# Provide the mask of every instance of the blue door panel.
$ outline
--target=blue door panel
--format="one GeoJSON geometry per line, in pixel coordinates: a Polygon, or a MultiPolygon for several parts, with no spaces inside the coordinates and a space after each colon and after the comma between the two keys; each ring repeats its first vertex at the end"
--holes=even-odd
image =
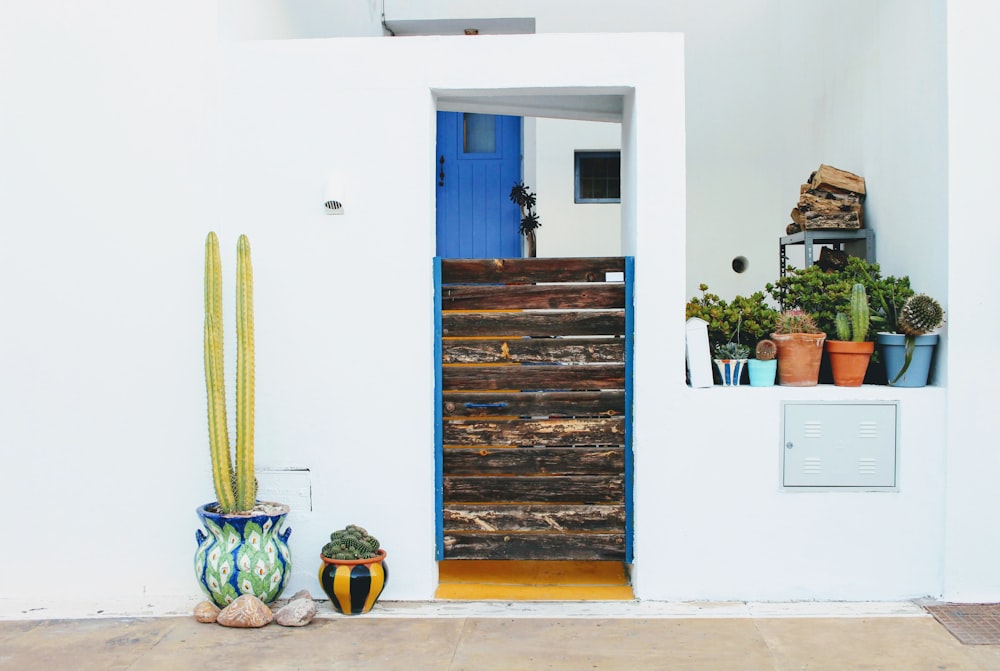
{"type": "Polygon", "coordinates": [[[437,202],[437,255],[446,258],[508,258],[521,256],[521,243],[519,231],[520,213],[518,206],[508,200],[511,187],[521,179],[521,117],[495,116],[496,151],[491,153],[468,153],[464,151],[464,113],[439,112],[437,133],[438,161],[436,166],[437,202]]]}

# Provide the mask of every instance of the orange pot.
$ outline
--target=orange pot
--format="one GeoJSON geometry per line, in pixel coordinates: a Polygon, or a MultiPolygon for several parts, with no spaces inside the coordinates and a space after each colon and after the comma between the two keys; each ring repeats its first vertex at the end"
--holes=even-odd
{"type": "Polygon", "coordinates": [[[819,370],[826,333],[798,333],[784,334],[772,333],[770,337],[777,344],[778,354],[778,372],[779,384],[785,386],[815,386],[818,381],[819,370]]]}
{"type": "Polygon", "coordinates": [[[874,342],[860,342],[832,340],[826,342],[826,349],[830,357],[830,362],[835,386],[857,387],[862,385],[874,347],[874,342]]]}

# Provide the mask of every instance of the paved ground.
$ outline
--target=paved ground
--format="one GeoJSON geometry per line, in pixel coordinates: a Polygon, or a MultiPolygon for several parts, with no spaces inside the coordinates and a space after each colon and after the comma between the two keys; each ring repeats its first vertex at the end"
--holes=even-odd
{"type": "Polygon", "coordinates": [[[696,671],[820,671],[875,670],[898,671],[1000,671],[1000,646],[963,645],[931,616],[823,617],[657,617],[615,618],[587,617],[395,617],[390,612],[375,616],[344,617],[324,612],[306,628],[292,629],[273,625],[257,630],[239,630],[197,623],[190,617],[175,617],[0,621],[0,670],[27,671],[61,669],[84,671],[211,669],[371,669],[380,671],[461,670],[473,671],[539,669],[583,671],[597,669],[696,671]]]}

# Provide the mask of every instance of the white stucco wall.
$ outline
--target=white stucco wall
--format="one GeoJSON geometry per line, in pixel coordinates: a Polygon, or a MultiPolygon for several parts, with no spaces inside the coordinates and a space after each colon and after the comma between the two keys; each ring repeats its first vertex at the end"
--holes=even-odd
{"type": "Polygon", "coordinates": [[[997,287],[995,244],[991,244],[997,226],[988,214],[997,181],[996,155],[1000,149],[1000,134],[996,122],[996,111],[1000,102],[1000,84],[994,74],[1000,51],[996,38],[1000,23],[1000,6],[970,0],[948,0],[949,229],[948,334],[950,351],[948,421],[948,481],[945,598],[962,601],[1000,601],[1000,575],[992,558],[1000,554],[1000,529],[993,521],[1000,506],[1000,489],[995,485],[1000,471],[1000,452],[997,448],[994,393],[981,365],[983,335],[1000,331],[1000,315],[990,308],[993,288],[997,287]]]}
{"type": "MultiPolygon", "coordinates": [[[[986,218],[997,138],[990,114],[998,97],[987,68],[996,60],[996,12],[973,0],[949,0],[948,239],[918,216],[941,208],[931,163],[940,145],[937,107],[900,116],[900,108],[919,105],[923,78],[906,70],[895,101],[877,99],[849,119],[863,127],[871,175],[900,174],[922,186],[917,206],[899,186],[882,186],[901,201],[879,213],[891,238],[896,210],[935,248],[948,248],[947,279],[905,243],[887,249],[880,228],[880,257],[903,266],[931,291],[948,288],[948,386],[921,390],[691,390],[683,385],[679,312],[694,271],[686,232],[702,211],[698,194],[711,164],[762,145],[749,126],[707,146],[704,133],[726,119],[707,99],[692,108],[692,78],[723,77],[728,51],[712,59],[708,43],[688,50],[688,67],[681,73],[677,38],[665,36],[604,37],[620,60],[655,64],[576,73],[570,56],[593,45],[583,36],[518,37],[519,42],[357,39],[232,44],[219,55],[215,9],[195,1],[134,7],[50,0],[0,8],[0,62],[17,66],[0,68],[0,200],[3,204],[0,297],[8,325],[0,331],[0,493],[18,515],[0,576],[0,614],[11,602],[131,599],[138,604],[197,592],[191,572],[195,506],[210,498],[201,371],[201,245],[209,228],[220,232],[226,283],[232,285],[235,236],[247,231],[253,244],[257,286],[258,463],[265,468],[311,468],[313,510],[292,513],[292,549],[299,561],[291,588],[316,588],[312,560],[329,529],[352,520],[368,525],[390,546],[393,576],[385,598],[428,598],[433,591],[430,257],[433,252],[433,185],[426,177],[433,158],[433,88],[611,84],[637,87],[626,99],[622,135],[625,155],[622,250],[637,256],[636,445],[636,590],[642,599],[889,599],[928,595],[967,600],[1000,599],[1000,586],[990,559],[1000,548],[990,511],[997,507],[989,401],[975,361],[976,338],[998,320],[976,288],[993,286],[989,253],[986,218]],[[777,488],[780,399],[898,398],[903,407],[899,493],[790,494],[777,488]],[[319,206],[331,174],[344,184],[345,216],[326,217],[319,206]],[[682,116],[681,75],[688,79],[687,133],[676,126],[682,116]],[[66,554],[87,558],[67,580],[66,554]],[[111,529],[92,530],[109,510],[117,515],[111,529]],[[450,71],[441,62],[482,64],[482,68],[450,71]],[[876,129],[895,125],[886,141],[878,146],[876,129]],[[370,308],[391,305],[397,318],[370,308]],[[921,128],[934,136],[921,150],[921,128]]],[[[917,31],[877,37],[936,73],[939,36],[922,18],[917,31]]],[[[846,132],[816,117],[814,146],[838,146],[846,132]]],[[[770,110],[798,128],[798,92],[770,110]]],[[[789,154],[763,155],[774,174],[799,173],[789,154]]],[[[758,25],[756,18],[734,12],[729,36],[758,25]]],[[[880,2],[879,27],[910,5],[880,2]]],[[[865,91],[900,73],[884,63],[865,91]]],[[[775,63],[769,47],[762,47],[761,66],[775,63]]]]}

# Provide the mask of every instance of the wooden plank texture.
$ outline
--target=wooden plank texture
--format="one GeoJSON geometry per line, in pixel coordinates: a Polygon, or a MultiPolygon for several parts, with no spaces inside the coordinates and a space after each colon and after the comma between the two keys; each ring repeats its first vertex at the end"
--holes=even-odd
{"type": "Polygon", "coordinates": [[[445,476],[462,475],[559,475],[582,474],[594,475],[601,474],[620,474],[624,467],[624,449],[619,446],[601,447],[579,447],[475,448],[444,448],[443,453],[443,469],[445,476]]]}
{"type": "Polygon", "coordinates": [[[614,416],[623,415],[625,411],[625,390],[562,392],[470,392],[456,391],[443,394],[443,408],[442,413],[444,417],[549,416],[614,416]]]}
{"type": "Polygon", "coordinates": [[[540,282],[605,282],[607,273],[622,273],[625,269],[625,257],[596,257],[590,258],[453,259],[441,259],[442,284],[540,282]]]}
{"type": "Polygon", "coordinates": [[[442,342],[442,362],[446,364],[457,363],[607,363],[624,361],[624,339],[619,337],[575,338],[509,338],[492,340],[476,339],[449,339],[442,342]]]}
{"type": "Polygon", "coordinates": [[[523,532],[528,531],[570,532],[577,531],[612,533],[621,534],[625,524],[625,509],[623,505],[537,505],[495,504],[447,504],[444,509],[444,527],[446,532],[461,531],[523,532]]]}
{"type": "Polygon", "coordinates": [[[449,559],[485,559],[536,560],[558,558],[568,560],[623,561],[625,557],[625,543],[624,534],[534,534],[528,533],[506,534],[474,533],[447,533],[444,538],[445,556],[449,559]]]}
{"type": "Polygon", "coordinates": [[[443,444],[457,446],[499,446],[508,445],[528,447],[534,446],[619,445],[624,444],[624,416],[609,418],[506,419],[454,420],[445,421],[443,425],[443,444]]]}
{"type": "Polygon", "coordinates": [[[444,501],[449,502],[482,503],[496,502],[501,503],[624,503],[624,476],[566,476],[511,477],[505,476],[448,476],[443,479],[444,501]]]}
{"type": "Polygon", "coordinates": [[[489,366],[444,366],[442,372],[443,390],[526,390],[531,391],[554,390],[582,390],[623,389],[625,384],[625,364],[596,364],[584,366],[511,365],[489,366]]]}
{"type": "Polygon", "coordinates": [[[442,288],[442,309],[449,310],[543,309],[600,309],[623,308],[625,304],[625,287],[623,283],[602,284],[585,284],[502,285],[446,286],[442,288]]]}
{"type": "Polygon", "coordinates": [[[625,310],[612,311],[576,312],[566,311],[552,312],[443,312],[442,317],[442,336],[447,337],[491,336],[496,337],[529,336],[542,337],[565,336],[624,335],[625,310]]]}

